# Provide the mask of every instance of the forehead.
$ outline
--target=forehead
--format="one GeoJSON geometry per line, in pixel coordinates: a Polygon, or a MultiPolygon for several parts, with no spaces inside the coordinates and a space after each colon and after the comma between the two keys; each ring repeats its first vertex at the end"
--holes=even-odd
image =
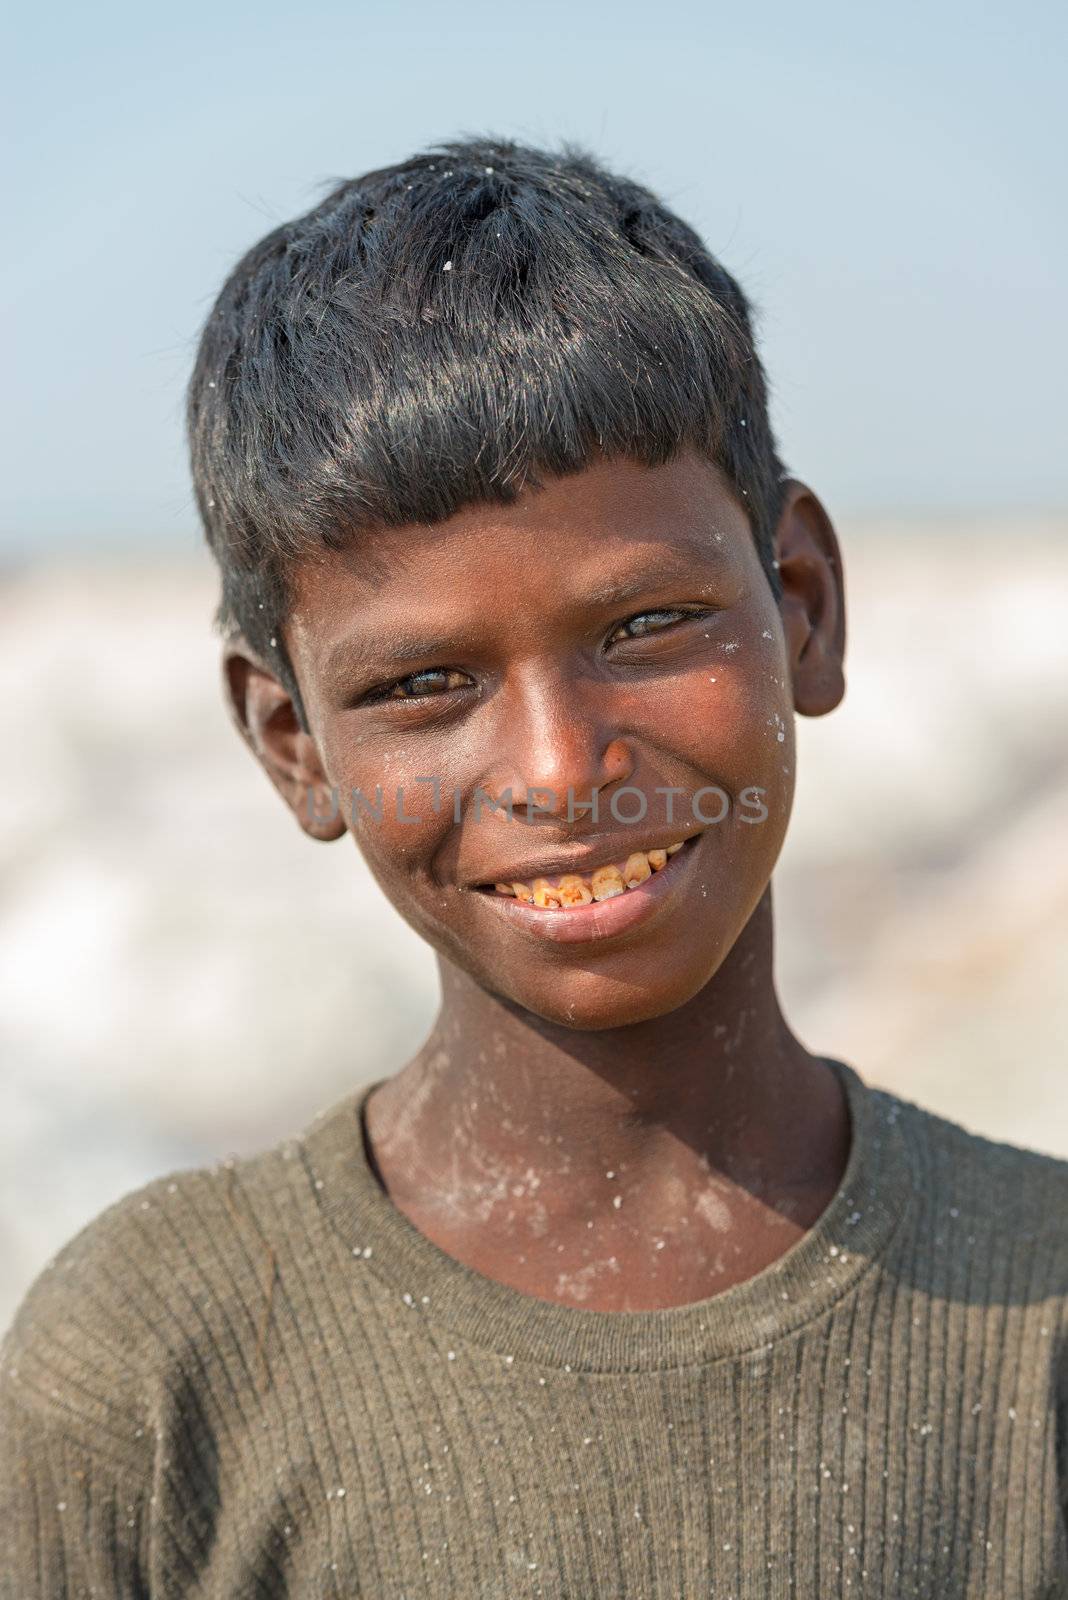
{"type": "Polygon", "coordinates": [[[288,632],[294,644],[324,662],[332,643],[359,627],[416,629],[435,621],[465,628],[511,607],[548,611],[581,603],[591,607],[623,603],[656,578],[715,582],[728,575],[751,575],[759,566],[748,518],[722,474],[708,460],[688,452],[661,467],[647,468],[629,461],[601,461],[577,474],[547,480],[541,489],[523,492],[512,505],[472,505],[441,523],[385,529],[355,537],[349,546],[303,564],[294,575],[288,632]]]}

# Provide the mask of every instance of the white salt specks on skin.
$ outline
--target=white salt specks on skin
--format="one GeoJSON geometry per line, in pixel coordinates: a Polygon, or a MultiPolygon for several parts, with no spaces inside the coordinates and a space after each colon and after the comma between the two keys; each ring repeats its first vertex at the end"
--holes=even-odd
{"type": "Polygon", "coordinates": [[[622,1204],[622,1196],[617,1194],[617,1195],[613,1197],[613,1206],[618,1209],[622,1204]]]}
{"type": "Polygon", "coordinates": [[[456,1359],[456,1352],[450,1349],[447,1353],[447,1359],[451,1361],[456,1359]]]}

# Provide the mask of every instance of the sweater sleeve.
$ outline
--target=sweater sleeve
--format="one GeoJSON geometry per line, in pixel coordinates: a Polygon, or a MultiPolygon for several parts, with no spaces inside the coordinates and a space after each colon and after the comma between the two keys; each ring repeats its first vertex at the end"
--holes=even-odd
{"type": "Polygon", "coordinates": [[[63,1247],[30,1287],[0,1345],[0,1600],[131,1600],[151,1593],[148,1581],[156,1438],[148,1412],[143,1328],[136,1286],[143,1272],[135,1222],[140,1202],[136,1194],[105,1210],[63,1247]]]}
{"type": "Polygon", "coordinates": [[[138,1600],[149,1595],[147,1580],[148,1502],[152,1479],[139,1481],[136,1475],[103,1457],[67,1429],[59,1414],[40,1413],[17,1399],[6,1366],[0,1389],[0,1600],[77,1600],[86,1594],[108,1600],[138,1600]]]}
{"type": "MultiPolygon", "coordinates": [[[[1065,1540],[1068,1544],[1068,1301],[1065,1301],[1059,1338],[1059,1360],[1056,1371],[1055,1415],[1055,1446],[1058,1500],[1065,1540]]],[[[1068,1278],[1068,1260],[1065,1261],[1065,1273],[1068,1278]]]]}

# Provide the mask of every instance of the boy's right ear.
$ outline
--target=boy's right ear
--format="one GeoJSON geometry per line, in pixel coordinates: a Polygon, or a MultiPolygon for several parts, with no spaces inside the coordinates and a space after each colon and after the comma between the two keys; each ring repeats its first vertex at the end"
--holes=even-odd
{"type": "Polygon", "coordinates": [[[339,838],[347,832],[346,823],[323,767],[314,738],[302,729],[291,695],[242,636],[235,636],[225,644],[222,664],[225,697],[235,726],[304,830],[310,836],[325,842],[339,838]]]}

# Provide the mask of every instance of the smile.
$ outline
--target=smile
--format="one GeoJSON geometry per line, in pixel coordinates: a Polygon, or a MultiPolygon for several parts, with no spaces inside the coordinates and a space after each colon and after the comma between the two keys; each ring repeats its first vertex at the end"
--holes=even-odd
{"type": "Polygon", "coordinates": [[[663,848],[632,852],[621,864],[611,863],[595,868],[588,877],[575,873],[565,873],[557,878],[537,877],[529,884],[522,881],[495,883],[495,892],[544,909],[578,907],[606,900],[636,888],[653,874],[666,866],[668,859],[683,848],[683,840],[663,848]]]}
{"type": "Polygon", "coordinates": [[[620,863],[608,863],[581,874],[573,872],[486,885],[474,898],[526,936],[558,943],[596,942],[616,938],[661,915],[693,885],[694,874],[702,871],[703,852],[697,849],[704,834],[698,834],[668,847],[632,852],[620,863]]]}

